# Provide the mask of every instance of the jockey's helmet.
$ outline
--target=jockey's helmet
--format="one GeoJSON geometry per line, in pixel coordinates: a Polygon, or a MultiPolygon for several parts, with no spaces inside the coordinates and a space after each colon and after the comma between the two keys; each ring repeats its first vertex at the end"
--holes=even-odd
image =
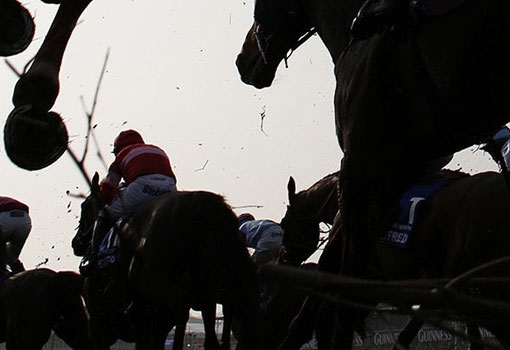
{"type": "Polygon", "coordinates": [[[248,213],[242,213],[238,218],[238,225],[240,226],[244,223],[248,221],[256,220],[252,214],[248,213]]]}
{"type": "Polygon", "coordinates": [[[124,148],[130,145],[137,144],[139,143],[144,144],[144,141],[141,135],[140,135],[137,131],[131,129],[123,131],[115,138],[114,142],[114,146],[113,153],[116,155],[124,148]]]}

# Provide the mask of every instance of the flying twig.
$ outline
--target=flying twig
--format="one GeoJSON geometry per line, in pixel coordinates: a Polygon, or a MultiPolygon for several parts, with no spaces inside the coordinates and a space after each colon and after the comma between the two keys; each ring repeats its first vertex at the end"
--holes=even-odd
{"type": "Polygon", "coordinates": [[[13,64],[7,59],[5,59],[5,62],[8,66],[18,77],[19,78],[24,74],[26,73],[31,63],[34,61],[35,57],[35,56],[29,60],[25,65],[22,72],[19,72],[13,64]]]}
{"type": "Polygon", "coordinates": [[[49,259],[47,258],[45,258],[44,261],[42,261],[38,263],[37,263],[35,267],[38,268],[43,265],[46,265],[48,263],[49,259]]]}
{"type": "Polygon", "coordinates": [[[206,160],[206,161],[202,167],[197,169],[194,170],[196,171],[203,171],[207,165],[209,161],[210,160],[206,160]]]}
{"type": "Polygon", "coordinates": [[[264,104],[262,107],[262,112],[260,113],[261,119],[260,129],[262,133],[266,136],[270,136],[264,131],[264,120],[266,116],[266,109],[265,111],[266,106],[264,104]]]}
{"type": "MultiPolygon", "coordinates": [[[[67,190],[66,193],[69,196],[75,198],[83,199],[87,198],[87,194],[83,193],[71,193],[71,191],[67,190]]],[[[69,208],[69,205],[68,206],[69,208]]]]}
{"type": "Polygon", "coordinates": [[[21,74],[8,59],[5,59],[5,62],[10,69],[19,77],[21,77],[21,74]]]}
{"type": "Polygon", "coordinates": [[[243,205],[241,206],[234,206],[231,208],[235,209],[252,208],[263,208],[263,205],[243,205]]]}

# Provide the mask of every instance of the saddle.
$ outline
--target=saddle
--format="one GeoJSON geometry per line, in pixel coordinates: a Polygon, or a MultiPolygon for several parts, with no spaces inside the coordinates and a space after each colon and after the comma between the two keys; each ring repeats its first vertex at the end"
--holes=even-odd
{"type": "Polygon", "coordinates": [[[445,15],[462,5],[466,0],[366,0],[360,9],[351,26],[351,33],[354,39],[363,40],[367,39],[376,33],[380,33],[386,30],[389,30],[394,33],[401,33],[406,31],[401,29],[412,27],[418,18],[425,16],[440,16],[445,15]]]}

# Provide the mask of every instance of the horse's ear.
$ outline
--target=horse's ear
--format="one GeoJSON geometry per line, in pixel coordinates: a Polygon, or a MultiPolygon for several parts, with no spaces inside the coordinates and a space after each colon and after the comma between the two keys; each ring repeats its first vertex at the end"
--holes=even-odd
{"type": "Polygon", "coordinates": [[[287,186],[289,199],[289,203],[292,203],[295,197],[296,191],[296,187],[294,178],[291,175],[287,186]]]}
{"type": "Polygon", "coordinates": [[[93,178],[92,177],[91,189],[91,193],[93,193],[94,194],[99,192],[99,176],[98,172],[95,172],[93,178]]]}

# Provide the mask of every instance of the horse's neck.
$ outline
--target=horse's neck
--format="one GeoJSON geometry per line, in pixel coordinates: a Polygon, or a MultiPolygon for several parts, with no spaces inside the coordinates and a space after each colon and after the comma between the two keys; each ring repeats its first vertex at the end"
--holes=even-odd
{"type": "Polygon", "coordinates": [[[302,0],[304,11],[308,17],[309,22],[315,26],[318,34],[330,53],[333,61],[335,63],[343,50],[349,44],[351,37],[349,28],[353,19],[362,3],[362,0],[302,0]]]}
{"type": "Polygon", "coordinates": [[[309,190],[302,192],[305,199],[305,201],[311,204],[307,210],[318,217],[316,218],[321,222],[332,224],[335,215],[338,209],[337,194],[337,180],[331,176],[313,185],[309,190]]]}

